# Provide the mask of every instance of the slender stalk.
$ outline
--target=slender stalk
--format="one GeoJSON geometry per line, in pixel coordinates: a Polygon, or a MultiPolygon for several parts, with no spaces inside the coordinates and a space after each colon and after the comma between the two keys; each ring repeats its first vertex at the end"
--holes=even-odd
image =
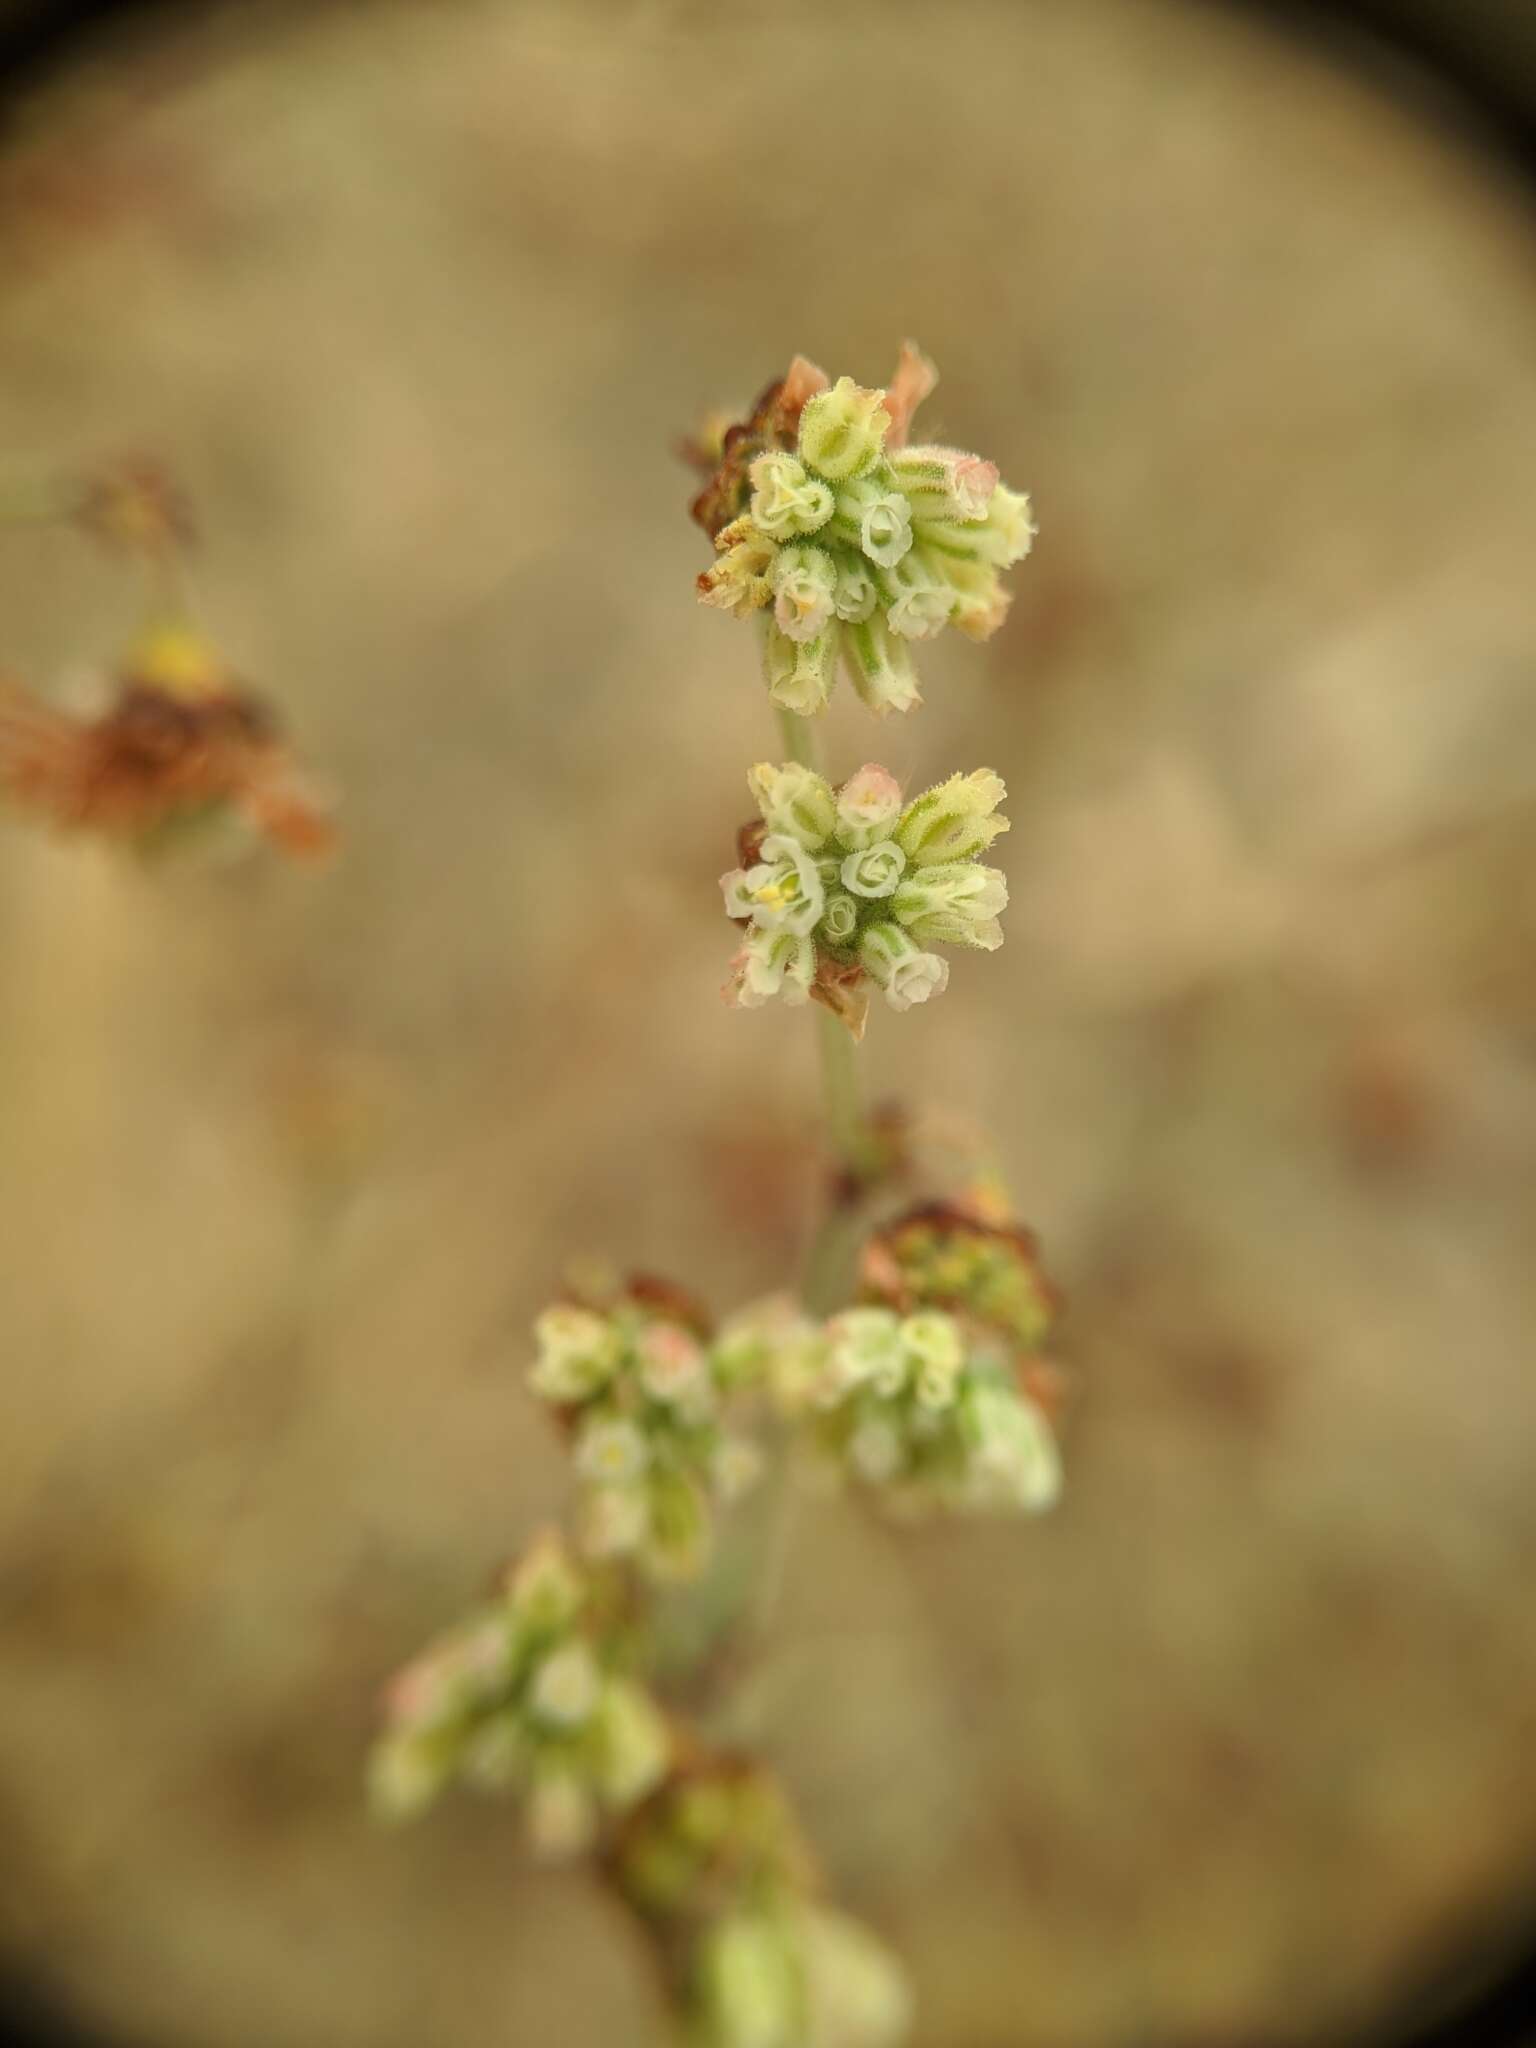
{"type": "Polygon", "coordinates": [[[819,750],[815,731],[810,721],[800,715],[781,707],[775,707],[782,743],[789,758],[801,766],[816,768],[819,750]]]}
{"type": "Polygon", "coordinates": [[[22,483],[0,483],[0,526],[31,526],[52,524],[68,517],[73,508],[71,497],[56,484],[22,483]]]}

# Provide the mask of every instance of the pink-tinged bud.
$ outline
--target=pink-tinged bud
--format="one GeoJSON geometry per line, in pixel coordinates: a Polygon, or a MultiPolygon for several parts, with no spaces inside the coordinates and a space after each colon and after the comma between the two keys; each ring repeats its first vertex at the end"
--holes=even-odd
{"type": "Polygon", "coordinates": [[[911,501],[914,516],[920,519],[947,519],[969,524],[984,519],[1000,480],[996,464],[963,451],[934,446],[908,448],[892,457],[891,466],[901,487],[911,501]]]}
{"type": "Polygon", "coordinates": [[[838,837],[850,849],[862,848],[888,837],[900,815],[902,804],[901,786],[888,769],[868,762],[846,781],[838,793],[836,805],[836,826],[838,837]]]}

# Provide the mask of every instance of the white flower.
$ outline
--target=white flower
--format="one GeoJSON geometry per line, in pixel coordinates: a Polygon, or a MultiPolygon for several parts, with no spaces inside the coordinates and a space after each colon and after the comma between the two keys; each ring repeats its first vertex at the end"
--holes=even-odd
{"type": "Polygon", "coordinates": [[[879,596],[875,582],[866,564],[856,556],[843,553],[837,560],[837,579],[833,602],[836,615],[842,621],[860,622],[868,619],[876,609],[879,596]]]}
{"type": "Polygon", "coordinates": [[[590,1421],[581,1428],[576,1440],[575,1461],[578,1472],[586,1479],[604,1486],[621,1486],[635,1479],[644,1470],[648,1460],[647,1445],[643,1434],[636,1424],[623,1418],[607,1418],[590,1421]]]}
{"type": "Polygon", "coordinates": [[[720,879],[727,914],[734,918],[749,918],[754,925],[766,931],[786,930],[800,937],[812,931],[820,918],[824,899],[823,885],[816,861],[801,840],[788,833],[769,833],[760,847],[765,858],[749,869],[735,869],[720,879]]]}
{"type": "Polygon", "coordinates": [[[791,1005],[806,1003],[815,974],[815,948],[810,938],[787,931],[772,932],[758,929],[749,932],[734,962],[733,980],[727,986],[727,997],[742,1008],[757,1008],[776,995],[791,1005]]]}
{"type": "Polygon", "coordinates": [[[955,607],[954,594],[945,586],[936,582],[931,584],[918,584],[902,588],[887,607],[886,617],[892,630],[907,640],[924,640],[936,637],[948,622],[955,607]]]}
{"type": "Polygon", "coordinates": [[[829,556],[819,548],[796,546],[781,549],[768,576],[774,595],[774,619],[785,636],[797,642],[815,642],[832,616],[837,573],[829,556]]]}
{"type": "Polygon", "coordinates": [[[900,1012],[944,990],[948,980],[948,963],[937,955],[921,951],[900,926],[887,922],[868,927],[860,939],[859,959],[883,991],[890,1007],[900,1012]]]}
{"type": "Polygon", "coordinates": [[[596,1710],[602,1690],[602,1676],[590,1649],[582,1642],[573,1642],[554,1651],[538,1665],[529,1684],[528,1709],[535,1719],[557,1729],[569,1730],[584,1726],[596,1710]]]}
{"type": "Polygon", "coordinates": [[[890,568],[903,558],[912,545],[910,509],[905,499],[895,492],[876,496],[864,509],[860,522],[860,544],[865,555],[880,566],[890,568]]]}

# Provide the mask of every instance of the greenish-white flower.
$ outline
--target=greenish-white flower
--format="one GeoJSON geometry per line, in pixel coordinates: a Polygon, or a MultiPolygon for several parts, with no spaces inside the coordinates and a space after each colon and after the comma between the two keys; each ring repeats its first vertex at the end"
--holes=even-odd
{"type": "Polygon", "coordinates": [[[644,1435],[636,1423],[622,1417],[595,1419],[583,1424],[576,1439],[575,1461],[578,1472],[587,1480],[605,1487],[622,1486],[638,1477],[648,1464],[648,1451],[644,1435]]]}

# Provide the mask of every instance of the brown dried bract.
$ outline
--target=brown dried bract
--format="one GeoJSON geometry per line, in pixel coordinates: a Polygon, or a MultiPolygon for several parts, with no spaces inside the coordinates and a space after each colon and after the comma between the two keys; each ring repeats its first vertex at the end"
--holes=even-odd
{"type": "Polygon", "coordinates": [[[192,696],[129,675],[124,677],[112,708],[95,720],[84,720],[48,704],[17,683],[0,680],[0,795],[61,828],[95,831],[128,841],[145,842],[163,829],[222,807],[233,811],[286,854],[310,858],[330,851],[335,836],[330,816],[302,780],[278,733],[273,715],[257,696],[230,682],[192,696]]]}
{"type": "Polygon", "coordinates": [[[664,1278],[646,1274],[632,1274],[627,1280],[624,1292],[630,1302],[656,1316],[683,1326],[699,1339],[707,1341],[713,1333],[713,1318],[701,1302],[681,1286],[664,1278]]]}
{"type": "MultiPolygon", "coordinates": [[[[719,459],[707,483],[690,504],[690,515],[712,539],[745,510],[750,494],[749,468],[756,456],[771,448],[793,449],[796,444],[800,413],[809,398],[827,387],[826,375],[806,358],[796,356],[785,376],[765,387],[747,417],[726,429],[721,440],[719,459]]],[[[696,463],[709,459],[701,442],[688,443],[688,459],[696,463]]]]}

